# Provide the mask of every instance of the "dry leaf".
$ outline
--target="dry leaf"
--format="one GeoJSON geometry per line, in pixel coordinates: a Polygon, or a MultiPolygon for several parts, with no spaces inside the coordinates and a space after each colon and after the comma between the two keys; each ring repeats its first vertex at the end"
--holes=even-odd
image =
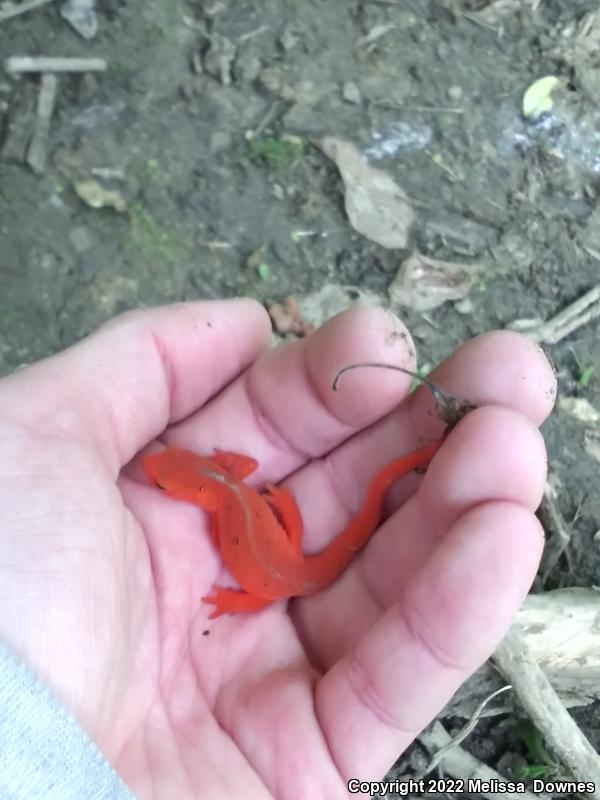
{"type": "Polygon", "coordinates": [[[522,102],[522,111],[523,115],[526,119],[535,120],[552,109],[554,104],[552,94],[562,81],[557,77],[552,75],[540,78],[529,85],[524,94],[522,102]]]}
{"type": "Polygon", "coordinates": [[[393,304],[409,307],[418,312],[429,311],[450,300],[459,300],[465,298],[479,275],[485,269],[480,265],[468,265],[429,258],[416,252],[403,262],[389,289],[389,295],[393,304]]]}
{"type": "Polygon", "coordinates": [[[593,407],[589,401],[584,398],[565,397],[559,399],[558,405],[559,409],[572,416],[583,423],[597,425],[600,421],[600,413],[593,407]]]}
{"type": "Polygon", "coordinates": [[[118,189],[103,186],[100,182],[93,179],[75,182],[74,187],[79,197],[90,207],[96,209],[111,207],[121,213],[127,211],[127,204],[125,199],[118,189]]]}
{"type": "Polygon", "coordinates": [[[414,214],[401,189],[388,174],[369,165],[353,143],[334,137],[326,137],[317,142],[324,154],[336,163],[344,182],[345,190],[345,208],[350,222],[357,232],[386,248],[406,248],[409,229],[414,219],[414,214]]]}

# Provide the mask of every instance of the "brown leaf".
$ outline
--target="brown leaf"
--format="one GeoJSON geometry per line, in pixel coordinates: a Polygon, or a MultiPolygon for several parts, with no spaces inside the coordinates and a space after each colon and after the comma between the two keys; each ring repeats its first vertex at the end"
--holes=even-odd
{"type": "Polygon", "coordinates": [[[336,163],[342,177],[345,188],[345,208],[351,225],[364,236],[386,248],[406,248],[409,230],[414,218],[414,213],[402,190],[388,174],[371,166],[353,143],[334,137],[325,137],[317,143],[324,154],[336,163]]]}
{"type": "Polygon", "coordinates": [[[481,265],[468,265],[429,258],[415,251],[409,258],[404,261],[398,273],[389,288],[389,295],[393,304],[409,307],[419,312],[431,310],[450,300],[464,299],[485,267],[481,265]]]}
{"type": "Polygon", "coordinates": [[[301,337],[307,336],[315,330],[315,326],[305,321],[302,317],[297,301],[292,297],[286,297],[281,304],[277,303],[270,305],[267,309],[274,328],[277,333],[284,335],[291,333],[301,337]]]}

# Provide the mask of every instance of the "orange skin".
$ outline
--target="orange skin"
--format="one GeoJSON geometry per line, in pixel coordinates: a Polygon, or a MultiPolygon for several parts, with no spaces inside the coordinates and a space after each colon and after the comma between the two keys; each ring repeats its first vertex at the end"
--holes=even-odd
{"type": "Polygon", "coordinates": [[[357,515],[320,553],[304,557],[302,550],[302,517],[294,497],[288,490],[268,484],[262,494],[242,481],[258,467],[256,459],[225,451],[216,451],[212,457],[204,457],[185,449],[171,448],[145,456],[143,465],[148,477],[171,497],[195,503],[212,515],[211,534],[226,567],[242,588],[237,590],[215,586],[211,595],[202,598],[203,602],[215,605],[211,619],[223,614],[262,609],[278,599],[314,594],[330,585],[340,576],[357,552],[363,548],[378,526],[385,492],[392,483],[417,468],[426,466],[441,446],[443,439],[396,459],[376,474],[369,487],[366,498],[357,515]]]}

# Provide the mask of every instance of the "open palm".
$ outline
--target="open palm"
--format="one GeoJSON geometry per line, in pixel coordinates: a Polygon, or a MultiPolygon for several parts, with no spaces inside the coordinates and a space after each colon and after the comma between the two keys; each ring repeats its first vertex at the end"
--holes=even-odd
{"type": "Polygon", "coordinates": [[[382,360],[411,367],[413,347],[399,320],[378,309],[357,309],[341,315],[306,340],[261,355],[270,337],[263,308],[249,300],[180,305],[125,315],[67,351],[3,380],[0,390],[0,637],[57,695],[141,798],[344,798],[348,779],[376,780],[488,655],[507,629],[534,576],[543,540],[534,514],[545,478],[545,451],[537,426],[552,409],[555,380],[542,354],[526,340],[509,333],[491,333],[467,344],[436,372],[435,379],[447,389],[478,404],[451,435],[423,478],[411,475],[393,489],[382,527],[337,583],[313,598],[277,603],[262,612],[208,620],[210,609],[198,599],[228,579],[207,533],[206,514],[194,506],[169,500],[145,481],[135,454],[158,439],[209,454],[216,447],[255,456],[262,466],[250,482],[287,480],[303,511],[305,552],[321,549],[359,509],[368,482],[382,465],[442,432],[429,396],[423,389],[406,399],[408,380],[396,373],[366,369],[347,374],[334,394],[331,379],[342,366],[361,360],[382,360]]]}

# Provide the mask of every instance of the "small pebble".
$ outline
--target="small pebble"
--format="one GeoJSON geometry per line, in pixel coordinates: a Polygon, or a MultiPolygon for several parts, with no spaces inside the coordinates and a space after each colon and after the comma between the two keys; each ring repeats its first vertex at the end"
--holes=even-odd
{"type": "Polygon", "coordinates": [[[299,42],[299,38],[288,26],[286,28],[280,37],[279,42],[282,48],[286,51],[293,49],[299,42]]]}
{"type": "Polygon", "coordinates": [[[470,298],[466,297],[464,299],[460,300],[455,303],[455,307],[458,312],[463,315],[468,315],[472,313],[474,309],[473,303],[470,298]]]}
{"type": "Polygon", "coordinates": [[[234,64],[234,75],[237,80],[243,82],[252,82],[258,77],[262,69],[262,65],[260,59],[254,56],[247,54],[241,54],[236,60],[234,64]]]}
{"type": "Polygon", "coordinates": [[[361,102],[361,95],[358,86],[353,82],[346,82],[343,87],[342,95],[344,100],[349,103],[359,105],[361,102]]]}
{"type": "Polygon", "coordinates": [[[213,153],[228,149],[232,143],[232,135],[227,131],[216,131],[212,133],[210,141],[210,148],[213,153]]]}
{"type": "Polygon", "coordinates": [[[81,225],[70,230],[68,235],[71,243],[77,253],[82,254],[90,250],[93,245],[92,239],[88,230],[85,226],[81,225]]]}

